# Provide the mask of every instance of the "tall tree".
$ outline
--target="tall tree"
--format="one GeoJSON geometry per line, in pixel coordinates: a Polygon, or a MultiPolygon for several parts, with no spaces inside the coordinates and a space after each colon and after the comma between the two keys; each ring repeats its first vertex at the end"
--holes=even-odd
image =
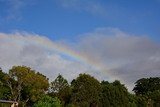
{"type": "Polygon", "coordinates": [[[101,101],[102,107],[129,107],[128,91],[127,90],[123,84],[122,84],[117,80],[116,80],[112,83],[110,83],[106,81],[102,81],[101,84],[101,101]]]}
{"type": "Polygon", "coordinates": [[[153,77],[155,78],[150,77],[152,78],[143,78],[136,81],[135,86],[133,90],[137,95],[147,95],[147,94],[156,90],[160,90],[160,77],[153,77]]]}
{"type": "Polygon", "coordinates": [[[133,90],[136,94],[138,96],[142,96],[146,98],[147,100],[148,106],[153,107],[151,106],[158,107],[160,106],[160,100],[156,100],[160,98],[160,77],[152,77],[150,78],[146,78],[138,79],[140,80],[136,81],[135,86],[133,90]]]}
{"type": "Polygon", "coordinates": [[[72,90],[72,94],[71,99],[73,104],[74,103],[76,106],[81,107],[97,107],[99,105],[99,101],[100,97],[99,98],[100,92],[100,84],[98,80],[88,74],[80,74],[79,77],[78,77],[74,80],[73,80],[71,84],[72,90]]]}
{"type": "Polygon", "coordinates": [[[59,74],[55,80],[50,83],[50,88],[51,90],[49,91],[56,93],[57,93],[64,88],[68,87],[69,85],[66,79],[65,80],[63,76],[59,74]]]}
{"type": "Polygon", "coordinates": [[[8,74],[4,73],[0,67],[0,99],[7,99],[5,100],[10,99],[11,94],[10,89],[6,84],[7,80],[6,82],[6,77],[8,77],[8,74]]]}
{"type": "Polygon", "coordinates": [[[71,91],[70,87],[67,81],[63,76],[59,74],[55,80],[50,83],[50,95],[58,97],[62,102],[62,103],[64,106],[68,103],[69,103],[71,91]]]}
{"type": "MultiPolygon", "coordinates": [[[[17,93],[18,94],[14,95],[14,100],[19,100],[17,101],[24,100],[25,100],[25,102],[29,101],[30,102],[34,102],[38,100],[41,96],[41,95],[45,94],[45,91],[47,91],[49,86],[48,79],[43,75],[38,72],[35,71],[28,67],[24,66],[13,66],[15,67],[11,67],[13,68],[9,70],[9,73],[10,77],[16,81],[16,84],[13,84],[13,82],[10,83],[12,83],[10,88],[13,92],[16,91],[17,93]],[[16,89],[12,87],[17,87],[16,89]]],[[[10,84],[9,85],[10,87],[10,84]]]]}

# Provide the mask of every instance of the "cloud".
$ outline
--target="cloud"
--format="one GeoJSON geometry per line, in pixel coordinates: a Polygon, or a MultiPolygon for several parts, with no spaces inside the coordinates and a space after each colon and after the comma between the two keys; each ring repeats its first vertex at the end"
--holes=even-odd
{"type": "Polygon", "coordinates": [[[0,3],[4,5],[1,9],[0,12],[4,13],[0,15],[2,16],[0,17],[3,23],[3,21],[17,20],[17,21],[21,20],[22,16],[21,15],[22,11],[26,6],[34,4],[34,1],[37,1],[35,0],[0,0],[0,3]]]}
{"type": "Polygon", "coordinates": [[[7,72],[12,66],[17,65],[23,65],[28,66],[42,73],[48,77],[52,80],[60,73],[61,74],[69,80],[71,80],[76,77],[79,73],[82,73],[87,71],[90,70],[90,67],[78,61],[69,60],[71,56],[69,56],[65,55],[69,58],[62,57],[64,56],[61,53],[57,52],[57,50],[53,48],[48,48],[47,49],[46,44],[50,44],[50,46],[52,46],[56,44],[58,45],[58,43],[52,41],[45,37],[34,34],[22,33],[17,32],[17,33],[10,34],[0,33],[0,68],[1,66],[3,70],[7,72]]]}
{"type": "Polygon", "coordinates": [[[21,10],[25,5],[25,1],[24,3],[25,0],[0,0],[0,4],[1,3],[6,6],[2,7],[4,8],[0,8],[2,9],[1,12],[3,9],[4,14],[1,15],[3,15],[3,19],[6,20],[19,19],[20,17],[19,18],[21,10]]]}
{"type": "Polygon", "coordinates": [[[106,13],[106,10],[104,6],[99,2],[96,0],[89,1],[83,0],[58,0],[57,3],[59,4],[64,8],[71,9],[73,10],[86,12],[91,14],[95,15],[99,14],[97,15],[103,15],[103,17],[106,13]]]}
{"type": "Polygon", "coordinates": [[[124,84],[125,83],[130,90],[132,89],[135,81],[141,78],[146,77],[156,76],[160,76],[159,69],[160,71],[160,44],[156,43],[146,36],[139,36],[128,34],[118,29],[114,28],[99,28],[92,32],[81,35],[81,40],[76,48],[79,48],[79,52],[85,54],[85,55],[93,60],[101,65],[102,71],[105,72],[112,77],[112,78],[121,80],[124,84]]]}
{"type": "Polygon", "coordinates": [[[18,33],[20,32],[10,34],[0,33],[0,66],[6,71],[14,65],[24,65],[29,66],[34,69],[41,72],[52,80],[60,73],[69,80],[71,80],[76,77],[79,73],[83,73],[85,72],[90,74],[94,76],[100,80],[104,79],[105,80],[112,81],[116,79],[120,80],[123,83],[128,87],[131,92],[135,81],[141,78],[145,77],[160,76],[159,69],[160,71],[160,44],[155,42],[146,36],[142,35],[143,36],[129,34],[122,31],[116,28],[99,28],[94,31],[80,35],[78,42],[70,44],[70,41],[63,43],[60,41],[56,42],[52,41],[46,37],[37,35],[38,34],[18,33]],[[73,60],[72,56],[68,56],[70,53],[67,55],[60,51],[54,47],[65,47],[65,49],[74,52],[85,59],[87,61],[83,62],[78,60],[73,60]],[[87,64],[86,63],[86,62],[94,66],[99,67],[99,69],[96,69],[87,64]]]}

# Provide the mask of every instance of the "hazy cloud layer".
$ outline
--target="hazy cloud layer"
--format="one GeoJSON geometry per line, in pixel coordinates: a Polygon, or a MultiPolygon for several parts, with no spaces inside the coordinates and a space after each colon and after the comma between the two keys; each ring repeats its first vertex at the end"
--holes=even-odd
{"type": "Polygon", "coordinates": [[[92,32],[81,35],[77,41],[80,41],[73,44],[67,45],[67,43],[61,44],[52,41],[45,37],[34,34],[20,33],[8,34],[0,33],[0,66],[6,71],[14,65],[25,65],[37,70],[41,72],[50,78],[55,78],[59,72],[60,73],[70,80],[74,78],[80,73],[87,72],[99,79],[103,79],[111,81],[111,80],[118,79],[125,83],[127,87],[131,90],[133,88],[134,82],[138,79],[145,77],[156,76],[160,76],[160,44],[153,41],[146,36],[141,36],[131,35],[124,32],[118,29],[108,28],[99,28],[92,32]],[[99,66],[100,67],[99,71],[94,71],[95,69],[81,62],[74,60],[68,56],[68,58],[65,57],[60,53],[53,49],[47,48],[41,44],[41,45],[36,43],[40,41],[42,42],[40,43],[55,45],[55,44],[64,46],[64,45],[73,51],[76,51],[79,55],[83,55],[86,60],[90,60],[90,62],[94,62],[95,66],[99,66]]]}

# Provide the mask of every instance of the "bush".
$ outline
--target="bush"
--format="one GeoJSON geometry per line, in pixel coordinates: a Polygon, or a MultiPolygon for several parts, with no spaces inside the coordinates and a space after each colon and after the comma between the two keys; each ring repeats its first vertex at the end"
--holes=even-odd
{"type": "Polygon", "coordinates": [[[34,107],[61,107],[61,102],[57,97],[53,98],[48,96],[44,96],[43,98],[42,96],[42,100],[41,98],[36,104],[35,102],[34,107]]]}

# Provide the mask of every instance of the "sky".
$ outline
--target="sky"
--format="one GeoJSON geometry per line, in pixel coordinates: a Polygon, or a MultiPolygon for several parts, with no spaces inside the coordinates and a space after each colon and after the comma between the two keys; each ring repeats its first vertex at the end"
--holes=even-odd
{"type": "Polygon", "coordinates": [[[101,81],[102,80],[113,81],[117,79],[124,83],[129,90],[131,91],[134,86],[134,82],[139,79],[142,78],[154,76],[160,76],[160,26],[159,22],[160,16],[160,0],[0,0],[0,66],[6,73],[12,66],[21,65],[28,66],[42,73],[52,80],[60,73],[61,74],[70,81],[81,73],[89,73],[101,81]]]}

